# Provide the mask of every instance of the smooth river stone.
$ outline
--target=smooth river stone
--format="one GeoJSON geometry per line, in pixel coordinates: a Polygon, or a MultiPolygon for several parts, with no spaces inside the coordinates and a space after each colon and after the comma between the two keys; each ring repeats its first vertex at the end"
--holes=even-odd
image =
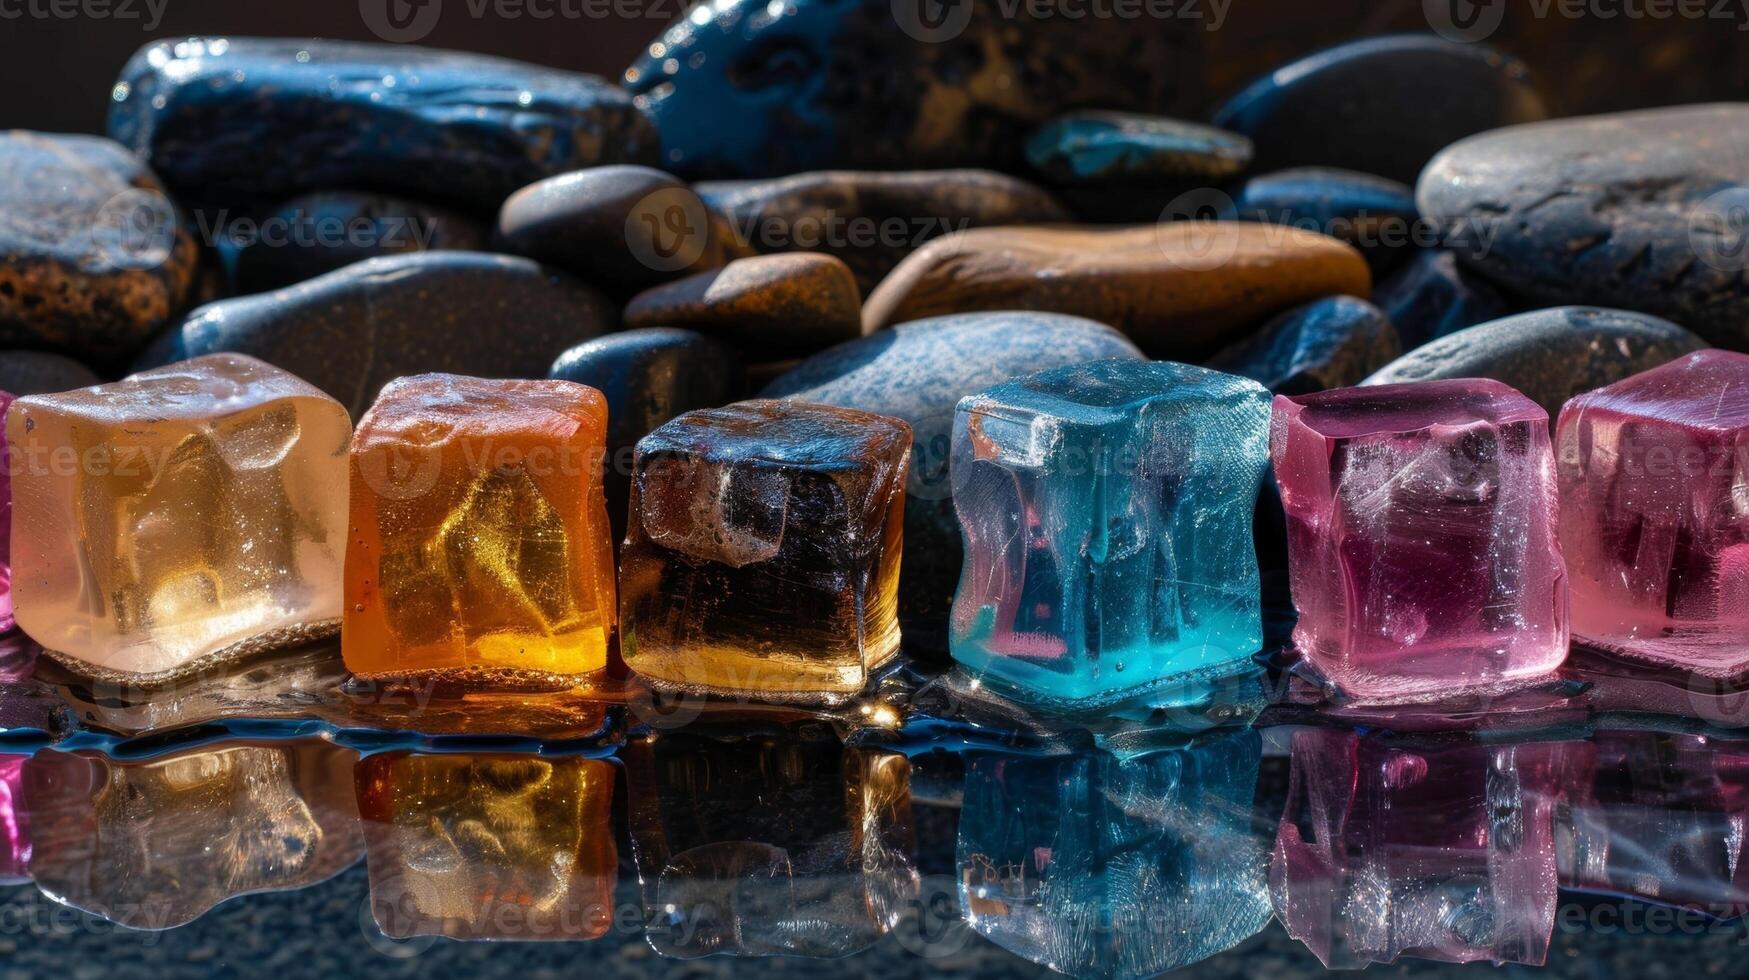
{"type": "Polygon", "coordinates": [[[360,420],[350,451],[350,532],[346,548],[343,654],[347,670],[364,677],[429,677],[488,685],[546,681],[603,669],[616,615],[613,557],[601,477],[608,407],[600,391],[560,380],[493,380],[442,374],[397,378],[360,420]]]}
{"type": "Polygon", "coordinates": [[[1389,277],[1378,283],[1371,299],[1389,318],[1407,348],[1412,349],[1432,340],[1478,324],[1504,317],[1513,310],[1513,304],[1493,284],[1462,268],[1453,253],[1439,248],[1426,248],[1418,251],[1389,277]]]}
{"type": "Polygon", "coordinates": [[[651,288],[629,300],[623,311],[623,324],[630,329],[659,326],[689,328],[714,337],[747,353],[751,359],[770,360],[809,355],[860,335],[861,295],[848,267],[838,259],[818,253],[793,253],[737,259],[720,269],[705,271],[675,282],[651,288]]]}
{"type": "Polygon", "coordinates": [[[1019,227],[974,230],[943,237],[912,254],[869,296],[863,310],[863,328],[870,333],[899,322],[957,312],[1021,309],[1079,315],[1115,326],[1155,357],[1200,357],[1266,317],[1311,300],[1334,294],[1368,295],[1372,282],[1365,262],[1352,247],[1320,234],[1247,222],[1183,221],[1166,224],[1111,229],[1091,227],[1019,227]]]}
{"type": "MultiPolygon", "coordinates": [[[[488,238],[484,223],[450,208],[388,195],[348,191],[329,191],[301,195],[240,221],[224,224],[215,222],[217,255],[230,294],[247,294],[286,287],[371,257],[427,250],[482,250],[488,238]]],[[[211,220],[214,213],[206,212],[200,219],[211,220]]]]}
{"type": "Polygon", "coordinates": [[[723,405],[740,398],[745,384],[744,371],[735,350],[693,331],[669,328],[649,328],[612,333],[571,348],[557,359],[547,376],[587,385],[603,393],[608,405],[606,496],[616,544],[624,534],[635,443],[658,427],[686,411],[723,405]]]}
{"type": "Polygon", "coordinates": [[[64,356],[47,352],[23,350],[0,351],[0,389],[17,396],[59,392],[98,384],[102,379],[84,364],[64,356]]]}
{"type": "Polygon", "coordinates": [[[115,87],[107,130],[192,201],[217,203],[274,201],[302,191],[352,186],[445,200],[490,214],[516,188],[551,175],[600,164],[653,162],[658,140],[654,127],[623,90],[600,78],[485,56],[402,45],[271,38],[198,37],[149,43],[127,63],[115,87]]]}
{"type": "Polygon", "coordinates": [[[1245,181],[1234,198],[1234,213],[1240,219],[1284,224],[1330,235],[1355,246],[1367,259],[1376,278],[1397,265],[1417,238],[1419,216],[1411,186],[1371,174],[1326,167],[1299,167],[1260,175],[1245,181]]]}
{"type": "Polygon", "coordinates": [[[1383,313],[1369,302],[1349,296],[1332,296],[1291,310],[1276,317],[1252,336],[1220,351],[1206,362],[1207,367],[1253,379],[1277,394],[1301,394],[1356,384],[1397,357],[1402,352],[1397,333],[1383,313]]]}
{"type": "Polygon", "coordinates": [[[154,175],[120,144],[98,137],[15,131],[0,133],[0,345],[52,348],[97,361],[126,361],[154,331],[181,311],[194,277],[199,251],[191,230],[154,175]]]}
{"type": "Polygon", "coordinates": [[[1636,660],[1716,678],[1738,678],[1749,672],[1749,521],[1740,505],[1749,444],[1749,356],[1720,350],[1699,351],[1572,399],[1561,412],[1557,426],[1557,471],[1562,494],[1561,535],[1571,582],[1575,638],[1636,660]]]}
{"type": "Polygon", "coordinates": [[[1621,380],[1707,346],[1701,338],[1676,324],[1648,315],[1596,307],[1570,306],[1533,311],[1463,329],[1412,350],[1360,382],[1369,385],[1465,378],[1489,378],[1511,386],[1538,403],[1553,420],[1571,397],[1621,380]]]}
{"type": "Polygon", "coordinates": [[[1026,143],[1027,158],[1033,169],[1050,180],[1067,183],[1094,183],[1155,178],[1192,178],[1215,180],[1231,177],[1243,171],[1252,159],[1250,139],[1210,126],[1149,115],[1091,110],[1081,110],[1056,118],[1039,128],[1026,143]]]}
{"type": "Polygon", "coordinates": [[[1292,594],[1300,615],[1292,637],[1299,654],[1326,680],[1354,699],[1378,703],[1429,699],[1450,693],[1533,682],[1555,671],[1567,655],[1568,631],[1565,570],[1555,534],[1557,502],[1547,414],[1532,401],[1498,381],[1467,379],[1344,389],[1276,399],[1270,451],[1286,517],[1292,594]]]}
{"type": "Polygon", "coordinates": [[[653,40],[622,78],[658,123],[662,136],[662,165],[689,179],[756,177],[846,166],[881,169],[983,166],[1017,173],[1024,164],[1023,143],[1034,126],[1067,110],[1086,106],[1185,115],[1200,111],[1206,23],[1192,18],[1151,19],[1142,30],[1132,18],[1090,18],[1068,26],[1056,10],[967,4],[946,12],[939,24],[928,8],[894,6],[889,0],[791,0],[780,8],[761,0],[724,0],[695,6],[653,40]]]}
{"type": "Polygon", "coordinates": [[[630,294],[685,275],[720,266],[739,253],[725,220],[709,211],[695,190],[664,171],[637,165],[613,165],[589,168],[536,181],[512,194],[498,211],[493,249],[526,256],[568,271],[616,296],[630,294]]]}
{"type": "Polygon", "coordinates": [[[141,366],[164,364],[216,351],[247,353],[289,370],[340,400],[353,415],[362,415],[385,383],[404,375],[431,372],[462,373],[488,377],[540,378],[561,352],[612,327],[616,311],[603,295],[569,276],[522,258],[467,252],[434,251],[370,259],[283,290],[219,301],[192,311],[184,322],[161,335],[141,358],[141,366]]]}
{"type": "Polygon", "coordinates": [[[1730,103],[1677,107],[1553,121],[1483,134],[1449,147],[1428,166],[1416,190],[1421,212],[1447,232],[1464,263],[1517,293],[1546,303],[1597,303],[1669,317],[1723,347],[1749,350],[1749,290],[1743,286],[1749,259],[1749,104],[1730,103]]]}
{"type": "Polygon", "coordinates": [[[961,570],[962,542],[951,498],[949,462],[952,425],[957,401],[993,384],[1053,367],[1118,358],[1142,358],[1136,347],[1114,329],[1086,319],[1047,313],[994,312],[952,315],[907,323],[817,354],[767,385],[761,395],[873,411],[903,419],[914,431],[905,520],[906,547],[902,561],[900,615],[908,650],[927,655],[946,654],[949,606],[961,570]]]}
{"type": "Polygon", "coordinates": [[[898,655],[900,637],[897,596],[911,431],[903,421],[874,413],[796,401],[756,400],[682,414],[638,443],[627,532],[621,555],[621,647],[626,665],[650,681],[685,690],[784,700],[841,701],[863,690],[874,670],[898,655]]]}
{"type": "Polygon", "coordinates": [[[852,268],[865,295],[909,253],[934,237],[975,227],[1066,222],[1071,216],[1049,192],[1025,180],[987,170],[951,169],[928,171],[817,171],[772,179],[702,182],[695,188],[706,204],[726,221],[740,248],[765,253],[798,250],[818,251],[837,256],[852,268]]]}
{"type": "Polygon", "coordinates": [[[1255,147],[1255,166],[1261,170],[1307,165],[1341,167],[1413,184],[1426,161],[1455,140],[1490,129],[1547,118],[1548,110],[1524,63],[1485,45],[1457,43],[1429,34],[1400,34],[1356,40],[1325,49],[1282,66],[1234,95],[1214,114],[1215,125],[1251,137],[1255,147]]]}
{"type": "Polygon", "coordinates": [[[1253,380],[1177,363],[1115,359],[1039,372],[993,386],[959,402],[952,439],[952,492],[965,543],[965,562],[951,612],[952,657],[981,679],[1030,703],[1090,708],[1146,699],[1192,704],[1206,700],[1209,682],[1240,672],[1262,646],[1258,562],[1253,548],[1252,516],[1268,461],[1270,394],[1253,380]]]}
{"type": "Polygon", "coordinates": [[[340,580],[346,529],[345,449],[353,428],[343,406],[295,376],[245,355],[216,354],[145,372],[112,384],[18,399],[7,414],[7,437],[13,461],[12,594],[19,625],[43,647],[95,677],[153,682],[173,679],[212,660],[236,658],[330,632],[340,617],[340,580]]]}

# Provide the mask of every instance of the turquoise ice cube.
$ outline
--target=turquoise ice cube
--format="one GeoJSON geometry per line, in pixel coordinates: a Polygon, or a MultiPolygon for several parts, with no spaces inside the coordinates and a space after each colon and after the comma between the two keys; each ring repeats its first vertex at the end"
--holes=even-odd
{"type": "Polygon", "coordinates": [[[1246,667],[1262,643],[1258,568],[1252,540],[1252,515],[1267,462],[1270,403],[1266,389],[1248,379],[1178,363],[1111,360],[1045,371],[991,387],[957,405],[951,454],[954,501],[966,546],[951,622],[950,652],[962,666],[1017,696],[1075,707],[1105,705],[1172,689],[1174,704],[1193,699],[1196,690],[1246,667]]]}

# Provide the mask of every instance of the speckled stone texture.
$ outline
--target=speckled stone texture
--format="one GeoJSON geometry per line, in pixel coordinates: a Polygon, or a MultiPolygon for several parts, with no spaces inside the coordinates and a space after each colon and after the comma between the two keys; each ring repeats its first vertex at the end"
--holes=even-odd
{"type": "Polygon", "coordinates": [[[1053,8],[1040,17],[1036,7],[965,4],[946,10],[938,23],[930,9],[876,0],[795,0],[777,8],[761,0],[727,0],[697,6],[657,36],[622,77],[663,131],[663,165],[688,178],[759,176],[847,166],[881,169],[986,166],[1018,173],[1024,140],[1035,125],[1068,109],[1087,106],[1186,115],[1200,110],[1206,22],[1190,17],[1149,19],[1143,31],[1133,18],[1105,17],[1069,21],[1053,8]]]}
{"type": "Polygon", "coordinates": [[[447,207],[385,194],[345,191],[326,191],[301,195],[233,222],[224,222],[209,214],[201,216],[220,234],[215,247],[227,288],[234,295],[284,288],[370,257],[426,250],[482,250],[488,237],[484,222],[447,207]]]}
{"type": "Polygon", "coordinates": [[[1158,225],[1123,227],[1017,227],[969,230],[931,242],[908,258],[867,298],[862,315],[865,333],[911,319],[978,310],[1024,309],[1084,316],[1115,326],[1154,357],[1203,357],[1269,315],[1332,294],[1368,295],[1372,282],[1365,262],[1353,248],[1325,235],[1248,222],[1181,221],[1158,225]]]}
{"type": "Polygon", "coordinates": [[[1055,223],[1069,220],[1069,214],[1046,190],[1024,180],[987,170],[950,169],[926,171],[818,171],[771,179],[700,182],[695,188],[706,204],[727,223],[741,248],[764,253],[798,250],[820,251],[840,257],[852,268],[865,295],[908,254],[928,241],[947,233],[982,226],[1055,223]]]}
{"type": "Polygon", "coordinates": [[[507,378],[542,378],[558,353],[613,326],[614,308],[600,293],[566,275],[526,259],[470,252],[432,251],[369,259],[280,291],[219,301],[193,311],[183,322],[160,335],[142,357],[138,366],[154,366],[218,351],[244,352],[288,370],[338,399],[354,417],[362,414],[384,384],[402,375],[436,372],[507,378]]]}
{"type": "Polygon", "coordinates": [[[1570,306],[1528,312],[1461,330],[1412,350],[1363,380],[1368,385],[1465,378],[1488,378],[1505,383],[1537,402],[1554,419],[1569,398],[1620,380],[1707,346],[1700,337],[1668,321],[1642,314],[1594,307],[1570,306]]]}
{"type": "Polygon", "coordinates": [[[1457,249],[1464,263],[1523,296],[1550,303],[1588,302],[1668,316],[1720,346],[1749,350],[1749,291],[1743,284],[1749,261],[1749,105],[1731,103],[1677,107],[1553,121],[1475,136],[1448,148],[1429,164],[1416,190],[1421,212],[1464,243],[1457,249]]]}
{"type": "Polygon", "coordinates": [[[110,361],[130,357],[152,332],[181,311],[193,279],[199,251],[191,230],[154,175],[119,144],[99,137],[10,131],[0,134],[0,346],[44,347],[110,361]]]}
{"type": "Polygon", "coordinates": [[[816,355],[768,384],[762,396],[838,405],[899,417],[911,426],[914,435],[905,520],[906,546],[902,565],[900,615],[908,652],[945,656],[948,609],[961,567],[962,544],[951,500],[949,454],[954,408],[960,399],[1001,381],[1053,367],[1116,358],[1141,358],[1138,349],[1114,329],[1086,319],[1045,313],[992,312],[963,314],[906,323],[816,355]]]}
{"type": "Polygon", "coordinates": [[[1376,277],[1397,266],[1423,232],[1419,227],[1413,188],[1403,183],[1369,174],[1329,167],[1299,167],[1255,176],[1244,182],[1234,197],[1234,213],[1239,219],[1271,222],[1328,234],[1351,244],[1364,254],[1376,277]]]}
{"type": "Polygon", "coordinates": [[[794,253],[737,259],[725,266],[647,290],[629,299],[622,316],[626,328],[667,326],[689,328],[715,337],[747,353],[750,359],[769,360],[805,356],[860,335],[861,296],[850,270],[841,260],[820,253],[794,253]]]}
{"type": "Polygon", "coordinates": [[[1249,136],[1254,142],[1256,167],[1261,170],[1310,165],[1342,167],[1412,184],[1428,159],[1458,138],[1507,125],[1543,119],[1549,112],[1524,63],[1485,45],[1457,43],[1425,33],[1393,35],[1350,41],[1298,59],[1261,78],[1229,99],[1214,115],[1215,125],[1249,136]]]}
{"type": "Polygon", "coordinates": [[[597,164],[653,162],[658,137],[650,121],[621,89],[599,78],[489,57],[402,45],[266,38],[200,37],[150,43],[128,61],[115,88],[108,134],[140,154],[171,185],[193,201],[219,203],[278,199],[302,191],[344,187],[373,188],[449,201],[489,213],[518,187],[547,176],[597,164]]]}
{"type": "Polygon", "coordinates": [[[611,165],[584,169],[535,182],[510,195],[497,215],[493,249],[530,257],[568,271],[613,294],[622,296],[699,271],[719,267],[739,253],[726,220],[709,211],[695,190],[664,171],[637,165],[611,165]]]}
{"type": "Polygon", "coordinates": [[[1094,183],[1155,178],[1198,178],[1214,180],[1235,176],[1249,165],[1252,153],[1250,139],[1212,126],[1155,116],[1094,110],[1080,110],[1052,120],[1036,130],[1026,144],[1027,160],[1034,170],[1050,180],[1068,183],[1094,183]]]}
{"type": "Polygon", "coordinates": [[[1254,379],[1277,394],[1300,394],[1355,384],[1396,358],[1402,351],[1396,331],[1378,308],[1363,300],[1347,296],[1335,296],[1313,302],[1279,315],[1250,337],[1222,350],[1205,363],[1208,367],[1254,379]]]}

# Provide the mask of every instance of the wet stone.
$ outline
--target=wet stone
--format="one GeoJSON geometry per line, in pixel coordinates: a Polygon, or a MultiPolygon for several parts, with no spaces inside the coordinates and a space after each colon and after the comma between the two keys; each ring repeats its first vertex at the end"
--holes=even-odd
{"type": "Polygon", "coordinates": [[[1445,150],[1428,166],[1416,190],[1421,211],[1447,233],[1464,263],[1515,292],[1544,303],[1594,303],[1666,316],[1724,347],[1749,350],[1749,296],[1742,284],[1749,262],[1749,106],[1733,103],[1676,107],[1553,121],[1474,136],[1445,150]]]}
{"type": "Polygon", "coordinates": [[[703,182],[695,188],[706,204],[729,225],[741,249],[764,253],[798,250],[817,251],[837,256],[852,268],[865,295],[908,254],[931,239],[954,231],[983,226],[1056,223],[1069,220],[1069,213],[1045,190],[1022,179],[985,170],[952,169],[928,171],[818,171],[773,179],[703,182]]]}
{"type": "Polygon", "coordinates": [[[755,358],[768,359],[808,355],[860,335],[861,296],[847,265],[833,257],[813,252],[741,258],[718,270],[708,271],[640,293],[628,302],[623,313],[624,325],[632,329],[657,326],[691,328],[729,344],[755,358]]]}
{"type": "Polygon", "coordinates": [[[1279,68],[1234,95],[1214,114],[1215,125],[1251,137],[1255,146],[1255,166],[1261,170],[1301,166],[1341,167],[1413,184],[1425,163],[1443,148],[1463,137],[1504,126],[1547,118],[1548,110],[1524,63],[1485,45],[1452,42],[1430,34],[1401,34],[1350,41],[1304,57],[1279,68]]]}
{"type": "Polygon", "coordinates": [[[1350,246],[1318,234],[1245,222],[1181,221],[1166,224],[1111,229],[1090,227],[1017,227],[964,231],[932,242],[909,257],[868,297],[862,316],[868,333],[899,322],[955,312],[1020,309],[1085,316],[1117,327],[1153,357],[1202,357],[1273,314],[1311,300],[1334,294],[1367,295],[1372,285],[1366,263],[1350,246]]]}
{"type": "Polygon", "coordinates": [[[1366,258],[1376,277],[1391,270],[1403,259],[1420,234],[1413,188],[1405,184],[1366,173],[1323,167],[1301,167],[1260,175],[1245,181],[1234,199],[1234,214],[1239,219],[1289,225],[1330,235],[1355,246],[1366,258]]]}
{"type": "Polygon", "coordinates": [[[1215,180],[1231,177],[1246,169],[1251,157],[1250,139],[1214,127],[1167,118],[1130,113],[1082,110],[1054,119],[1038,129],[1027,142],[1027,158],[1034,170],[1050,180],[1067,183],[1087,183],[1155,178],[1197,178],[1215,180]]]}
{"type": "Polygon", "coordinates": [[[1429,341],[1478,324],[1504,317],[1513,309],[1513,303],[1491,283],[1462,268],[1451,252],[1436,247],[1418,251],[1389,277],[1380,282],[1372,295],[1373,302],[1383,311],[1396,329],[1406,348],[1411,350],[1429,341]]]}
{"type": "Polygon", "coordinates": [[[97,137],[11,131],[0,134],[0,345],[54,349],[98,362],[126,361],[152,333],[181,311],[194,277],[199,252],[191,230],[154,175],[119,144],[97,137]]]}
{"type": "Polygon", "coordinates": [[[489,214],[516,188],[548,176],[598,164],[652,161],[658,139],[650,121],[620,88],[599,78],[485,56],[402,45],[266,38],[197,38],[149,43],[128,62],[116,84],[108,134],[141,155],[171,185],[202,204],[277,201],[300,191],[340,187],[379,189],[450,202],[489,214]]]}
{"type": "Polygon", "coordinates": [[[212,222],[217,238],[217,257],[230,294],[246,294],[287,287],[362,260],[378,256],[437,249],[478,251],[486,245],[486,228],[479,220],[447,207],[388,195],[346,191],[329,191],[298,196],[260,214],[222,223],[210,210],[196,219],[212,222]]]}
{"type": "Polygon", "coordinates": [[[1381,311],[1368,302],[1349,296],[1335,296],[1310,303],[1277,316],[1251,337],[1224,349],[1205,363],[1207,367],[1253,379],[1277,394],[1301,394],[1356,384],[1399,356],[1401,348],[1397,333],[1381,311]]]}
{"type": "Polygon", "coordinates": [[[1090,18],[1067,30],[1058,12],[965,5],[935,24],[921,8],[896,8],[886,0],[793,0],[776,13],[765,0],[724,0],[702,15],[679,19],[652,41],[622,79],[661,128],[662,165],[689,179],[756,177],[848,166],[884,169],[974,166],[1021,172],[1025,139],[1037,125],[1070,109],[1084,106],[1186,115],[1200,111],[1205,23],[1187,17],[1153,20],[1141,31],[1132,18],[1090,18]]]}
{"type": "Polygon", "coordinates": [[[669,173],[643,166],[613,165],[585,169],[537,181],[511,195],[497,214],[494,249],[526,256],[568,271],[616,295],[628,294],[698,271],[719,267],[739,252],[724,219],[708,210],[697,193],[669,173]]]}
{"type": "Polygon", "coordinates": [[[59,392],[99,384],[101,378],[84,364],[65,356],[39,351],[12,350],[0,352],[0,389],[16,396],[59,392]]]}
{"type": "Polygon", "coordinates": [[[740,398],[745,384],[744,371],[733,349],[693,331],[669,328],[649,328],[612,333],[574,347],[559,356],[547,376],[583,384],[602,392],[608,404],[606,488],[608,510],[616,543],[624,537],[634,447],[645,435],[683,412],[723,405],[740,398]]]}
{"type": "Polygon", "coordinates": [[[1705,347],[1703,339],[1675,324],[1649,315],[1593,307],[1567,306],[1519,314],[1464,329],[1431,341],[1384,366],[1362,382],[1369,385],[1463,378],[1491,378],[1515,388],[1539,404],[1554,419],[1570,397],[1608,385],[1705,347]]]}
{"type": "Polygon", "coordinates": [[[994,312],[952,315],[907,323],[817,354],[769,383],[761,395],[883,413],[904,420],[914,431],[904,520],[907,545],[902,561],[900,615],[908,651],[945,655],[948,609],[961,569],[962,544],[951,498],[949,451],[955,406],[961,398],[1011,378],[1061,366],[1117,358],[1141,359],[1141,353],[1117,331],[1087,319],[1046,313],[994,312]]]}
{"type": "Polygon", "coordinates": [[[246,353],[293,372],[340,400],[354,416],[363,414],[384,384],[400,376],[434,371],[490,377],[543,378],[557,354],[612,327],[615,310],[603,295],[567,275],[522,258],[469,252],[431,251],[370,259],[279,291],[217,301],[194,311],[181,323],[162,334],[141,358],[140,365],[157,365],[217,351],[246,353]]]}

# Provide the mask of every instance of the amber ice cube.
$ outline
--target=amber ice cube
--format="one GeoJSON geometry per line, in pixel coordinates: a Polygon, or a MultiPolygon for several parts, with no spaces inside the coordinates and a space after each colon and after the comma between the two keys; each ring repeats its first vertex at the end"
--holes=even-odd
{"type": "Polygon", "coordinates": [[[862,690],[871,671],[894,656],[899,646],[896,600],[911,429],[899,420],[870,413],[800,402],[750,401],[682,414],[637,444],[627,537],[621,555],[623,650],[628,667],[659,684],[694,690],[831,701],[862,690]]]}
{"type": "Polygon", "coordinates": [[[563,381],[500,381],[428,373],[390,383],[359,424],[351,455],[351,538],[347,549],[343,654],[347,669],[366,677],[438,676],[465,681],[514,682],[588,673],[603,668],[615,611],[612,557],[601,471],[607,416],[606,399],[594,388],[563,381]]]}
{"type": "Polygon", "coordinates": [[[147,371],[112,384],[17,399],[7,415],[13,479],[13,595],[18,622],[35,641],[89,673],[134,679],[174,677],[204,662],[330,631],[339,614],[346,500],[344,478],[350,421],[342,405],[293,375],[243,355],[217,354],[147,371]]]}
{"type": "Polygon", "coordinates": [[[369,757],[358,766],[357,785],[367,851],[372,913],[381,932],[393,938],[436,935],[465,940],[574,940],[600,937],[611,927],[618,854],[611,822],[615,766],[603,760],[506,755],[431,755],[395,753],[369,757]]]}

